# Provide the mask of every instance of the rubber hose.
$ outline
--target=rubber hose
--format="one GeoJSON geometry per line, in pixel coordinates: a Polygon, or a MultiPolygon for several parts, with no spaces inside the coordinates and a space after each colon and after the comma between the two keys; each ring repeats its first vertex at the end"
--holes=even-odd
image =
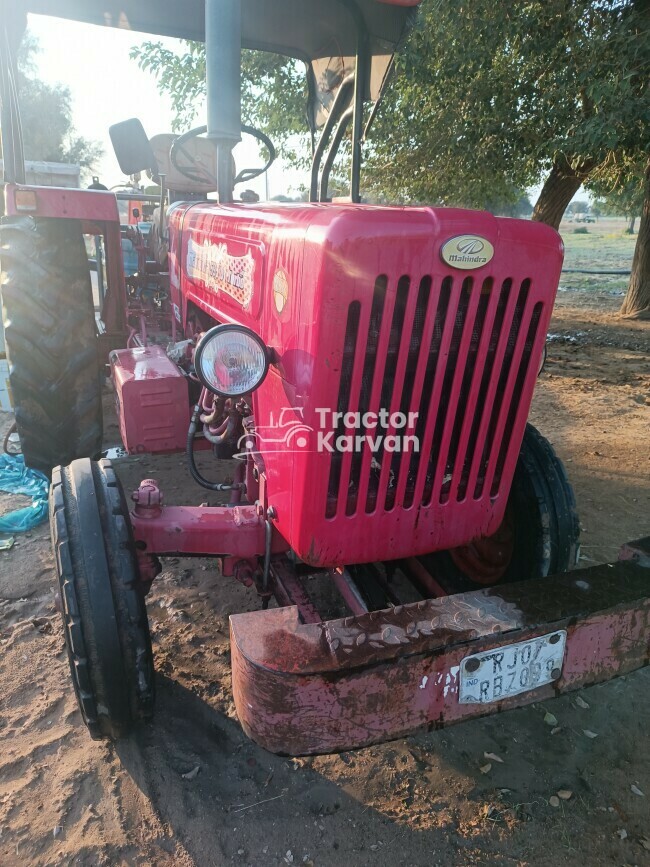
{"type": "Polygon", "coordinates": [[[199,485],[209,490],[222,492],[230,491],[241,485],[227,485],[220,483],[211,482],[201,475],[196,466],[194,454],[194,441],[201,413],[201,408],[198,403],[194,408],[188,432],[186,447],[186,455],[191,476],[199,485]]]}

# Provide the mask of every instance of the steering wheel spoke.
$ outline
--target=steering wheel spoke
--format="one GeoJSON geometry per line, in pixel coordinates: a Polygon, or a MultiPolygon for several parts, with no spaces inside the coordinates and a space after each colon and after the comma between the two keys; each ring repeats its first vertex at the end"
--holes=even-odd
{"type": "MultiPolygon", "coordinates": [[[[208,128],[204,125],[193,129],[177,138],[172,145],[170,153],[170,159],[173,166],[185,177],[195,183],[216,185],[216,178],[212,177],[207,170],[199,164],[185,146],[187,142],[206,133],[208,128]],[[189,163],[181,162],[181,157],[189,163]]],[[[268,152],[268,159],[264,167],[243,169],[236,176],[234,180],[234,186],[255,179],[267,171],[276,159],[276,152],[272,141],[261,131],[254,127],[242,125],[241,129],[242,133],[248,134],[264,145],[268,152]]]]}

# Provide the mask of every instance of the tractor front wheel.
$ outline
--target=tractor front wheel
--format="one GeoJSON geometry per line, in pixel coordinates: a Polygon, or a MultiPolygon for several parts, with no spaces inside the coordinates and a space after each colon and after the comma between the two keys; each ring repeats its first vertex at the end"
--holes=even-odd
{"type": "Polygon", "coordinates": [[[88,262],[79,220],[6,216],[0,224],[0,246],[4,324],[10,383],[17,427],[26,464],[49,475],[55,465],[68,463],[77,458],[95,456],[102,448],[102,408],[95,317],[88,262]]]}
{"type": "Polygon", "coordinates": [[[493,536],[476,539],[466,545],[430,556],[427,560],[434,575],[450,581],[459,590],[530,578],[538,578],[567,571],[576,564],[578,554],[579,524],[574,494],[561,461],[546,438],[530,423],[526,429],[503,522],[493,536]]]}
{"type": "Polygon", "coordinates": [[[109,461],[94,462],[82,459],[53,471],[50,495],[50,521],[52,542],[59,581],[64,632],[73,683],[81,713],[93,739],[125,737],[136,722],[151,719],[154,702],[154,666],[144,597],[124,495],[109,461]]]}

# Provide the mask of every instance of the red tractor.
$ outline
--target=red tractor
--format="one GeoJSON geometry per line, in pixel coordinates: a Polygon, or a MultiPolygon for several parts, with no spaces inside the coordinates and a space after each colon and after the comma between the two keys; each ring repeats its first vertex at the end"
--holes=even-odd
{"type": "Polygon", "coordinates": [[[153,712],[154,671],[144,599],[166,556],[219,557],[222,574],[258,588],[262,610],[231,616],[233,690],[240,721],[252,738],[273,752],[300,754],[345,749],[543,699],[633,670],[649,662],[648,542],[629,546],[619,563],[564,575],[577,559],[579,525],[572,490],[551,445],[527,421],[564,254],[559,236],[545,225],[456,209],[381,207],[359,204],[362,143],[398,46],[417,12],[418,0],[191,0],[181,3],[136,0],[7,0],[2,18],[1,100],[6,212],[1,228],[4,316],[18,429],[27,462],[52,474],[51,525],[71,673],[83,717],[93,737],[119,737],[153,712]],[[123,172],[149,171],[165,191],[154,229],[156,256],[142,254],[137,273],[124,278],[117,200],[112,192],[48,189],[25,186],[13,60],[27,11],[197,40],[206,43],[207,125],[181,135],[148,139],[137,119],[114,125],[110,134],[123,172]],[[234,190],[267,168],[274,158],[273,145],[262,132],[240,125],[240,53],[242,47],[283,53],[306,61],[314,146],[310,203],[278,205],[238,203],[234,190]],[[223,506],[166,506],[159,483],[148,478],[127,498],[109,461],[96,459],[102,448],[101,383],[109,362],[124,447],[130,454],[183,452],[196,485],[228,496],[223,506]],[[342,140],[351,131],[350,200],[329,202],[329,176],[342,140]],[[107,289],[93,301],[83,234],[105,238],[107,289]],[[245,130],[269,150],[265,168],[236,171],[231,153],[245,130]],[[348,616],[324,621],[313,591],[315,574],[334,588],[348,616]],[[208,450],[232,467],[230,483],[210,481],[196,466],[196,450],[208,450]]]}

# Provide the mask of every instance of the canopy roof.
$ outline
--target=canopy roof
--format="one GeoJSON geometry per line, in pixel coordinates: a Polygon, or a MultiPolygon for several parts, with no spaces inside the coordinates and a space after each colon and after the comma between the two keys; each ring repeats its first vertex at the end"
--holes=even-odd
{"type": "MultiPolygon", "coordinates": [[[[362,22],[368,34],[372,62],[368,96],[374,100],[379,94],[394,51],[404,35],[410,18],[421,0],[242,0],[242,46],[247,48],[273,52],[302,59],[311,66],[316,99],[313,108],[313,121],[320,123],[340,82],[353,69],[356,49],[357,21],[362,22]]],[[[152,34],[204,41],[204,0],[73,0],[10,0],[13,12],[17,10],[152,34]]]]}

